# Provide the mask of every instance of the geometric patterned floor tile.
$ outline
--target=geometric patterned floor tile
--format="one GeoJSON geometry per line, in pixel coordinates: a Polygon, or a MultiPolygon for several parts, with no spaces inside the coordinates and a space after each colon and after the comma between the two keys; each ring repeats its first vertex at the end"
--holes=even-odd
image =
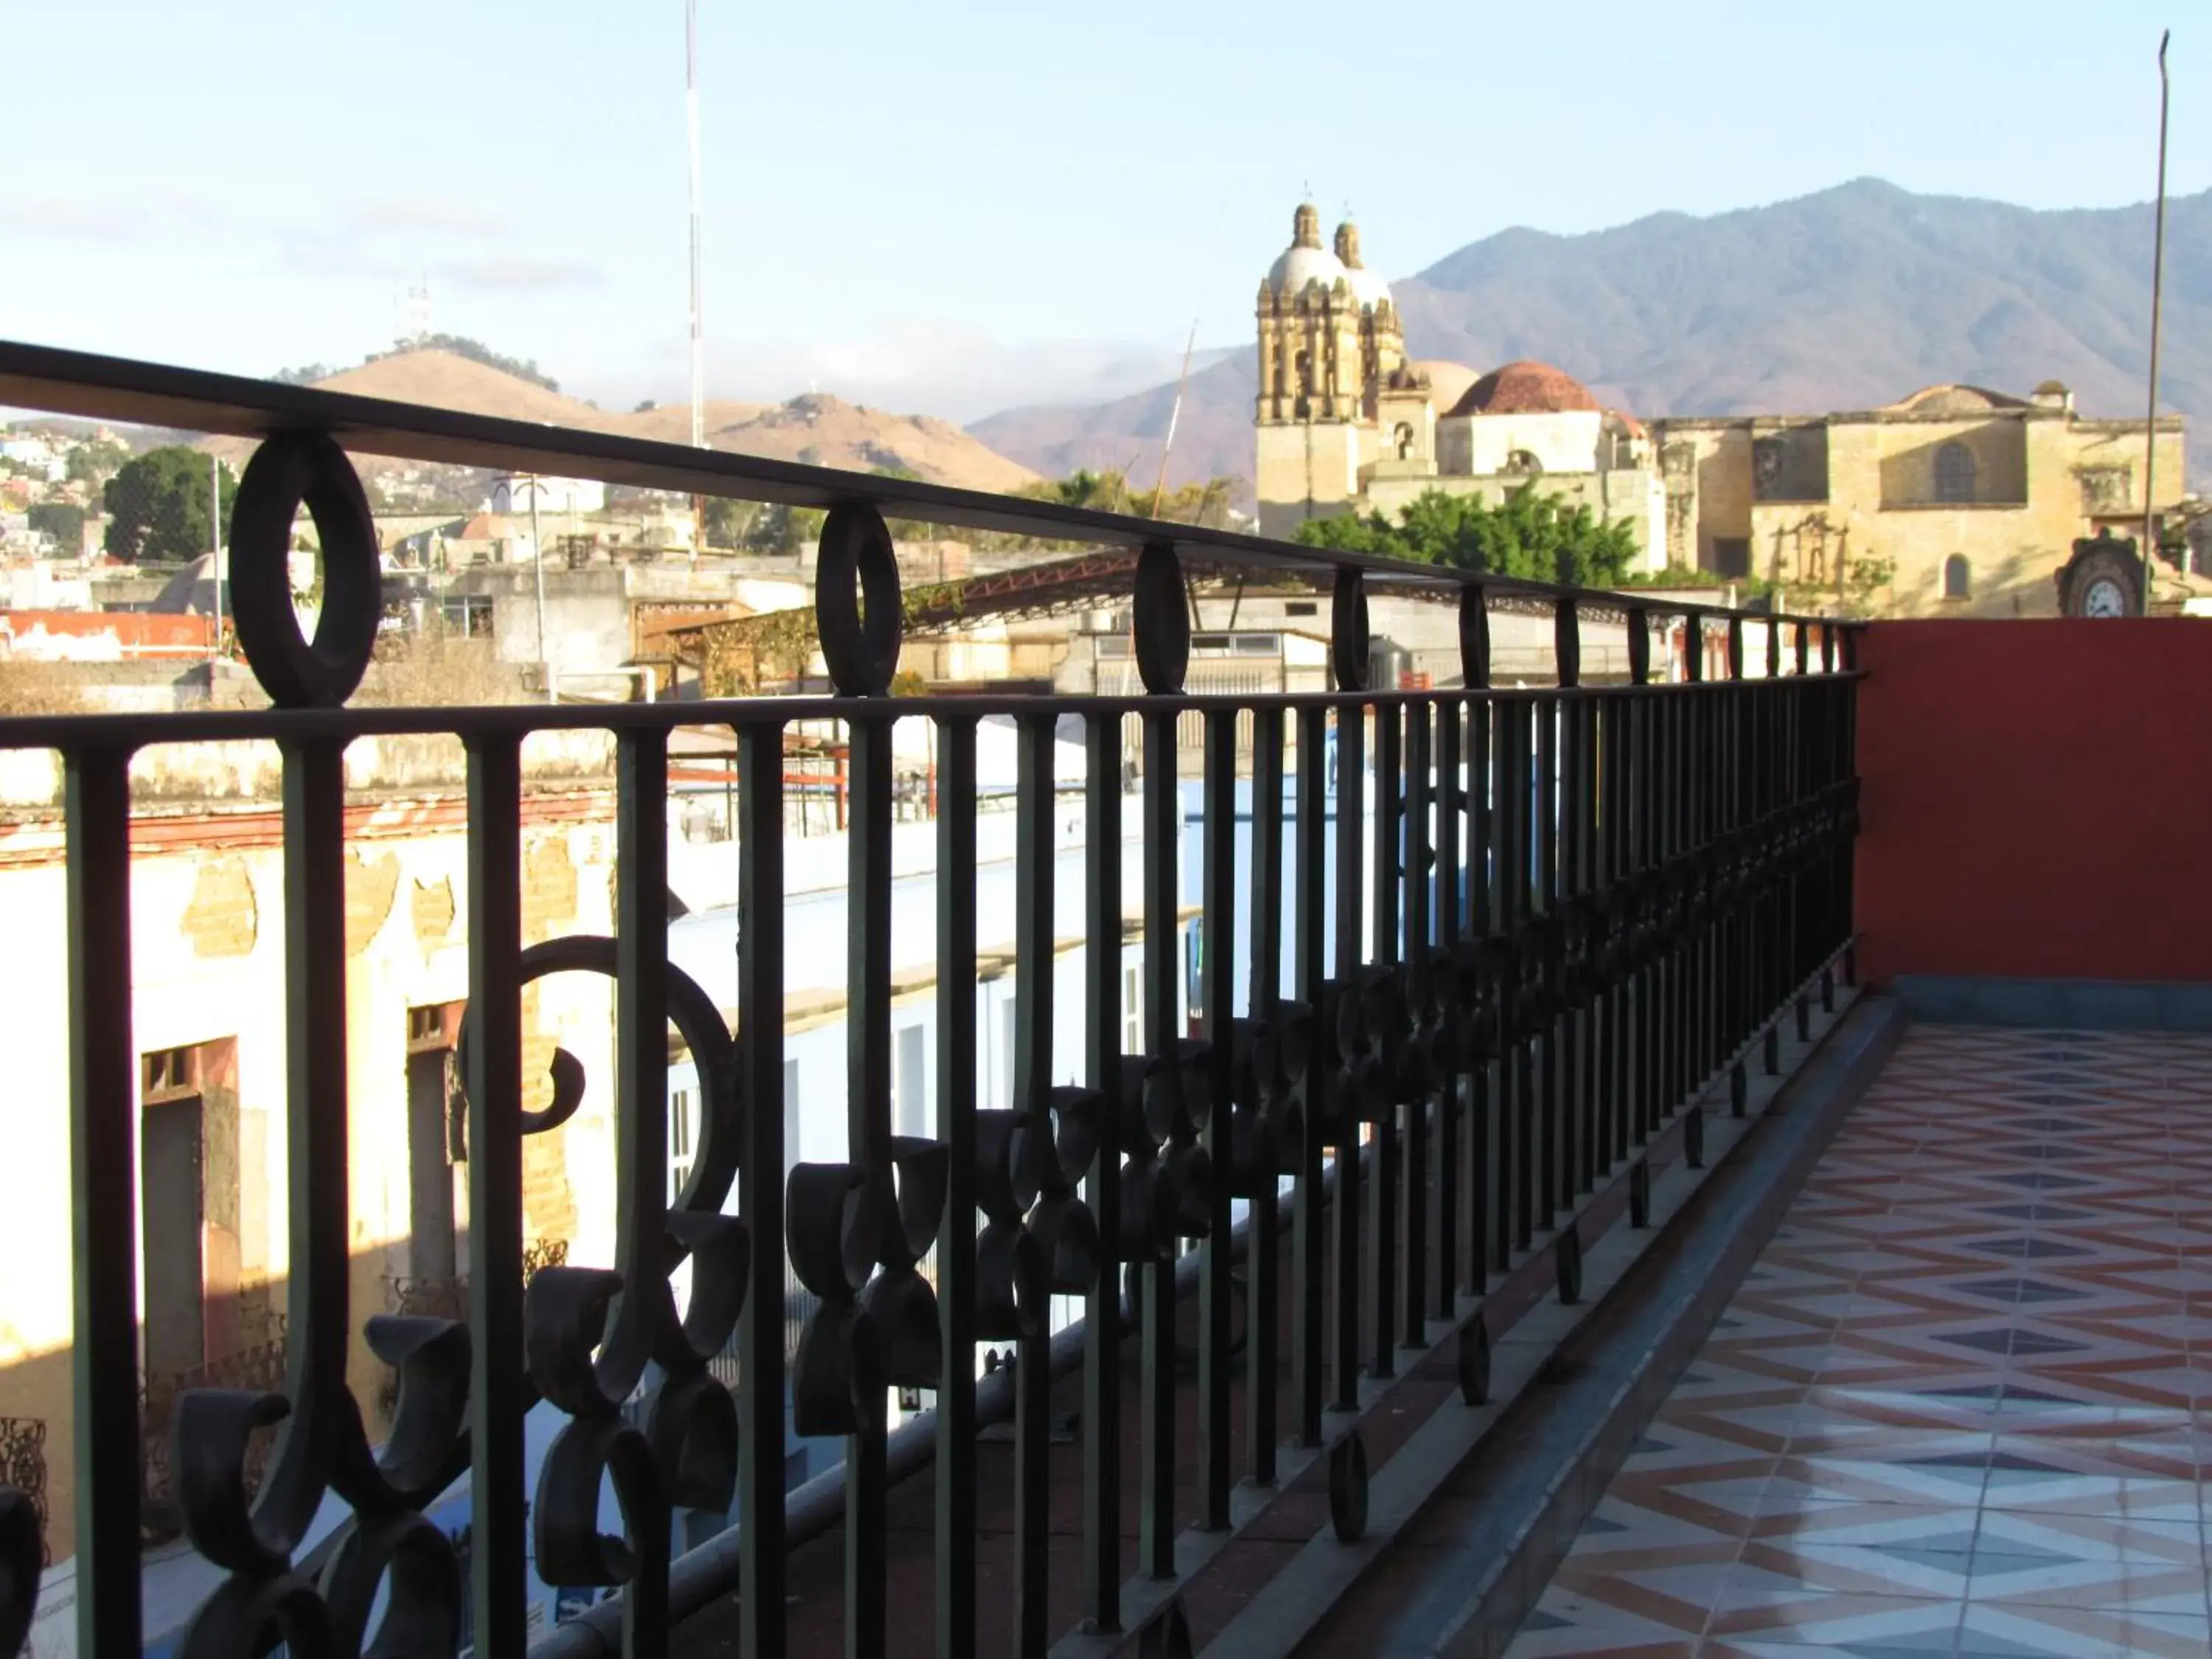
{"type": "Polygon", "coordinates": [[[1752,1273],[1620,1473],[1508,1653],[1508,1659],[1597,1653],[1690,1659],[2120,1655],[2212,1656],[2206,1540],[2212,1516],[2212,1041],[2196,1036],[1915,1027],[1831,1146],[1752,1273]]]}

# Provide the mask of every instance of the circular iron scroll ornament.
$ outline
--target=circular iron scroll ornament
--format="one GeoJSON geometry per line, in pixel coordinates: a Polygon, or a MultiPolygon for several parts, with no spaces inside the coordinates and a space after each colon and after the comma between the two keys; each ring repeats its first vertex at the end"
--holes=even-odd
{"type": "Polygon", "coordinates": [[[339,707],[356,690],[372,657],[381,611],[381,574],[373,519],[358,477],[348,456],[326,433],[299,431],[276,434],[261,442],[245,470],[233,503],[230,532],[230,598],[240,646],[264,690],[278,708],[339,707]],[[312,516],[322,549],[323,593],[313,639],[306,638],[293,604],[289,559],[294,521],[302,504],[312,516]]]}
{"type": "Polygon", "coordinates": [[[1134,584],[1133,628],[1139,676],[1148,695],[1171,696],[1182,693],[1190,654],[1191,626],[1179,556],[1172,543],[1149,543],[1139,554],[1134,584]]]}
{"type": "Polygon", "coordinates": [[[891,536],[879,512],[866,503],[847,503],[830,510],[820,536],[817,580],[817,617],[822,653],[836,691],[844,696],[880,696],[888,691],[898,666],[902,627],[901,586],[891,536]]]}
{"type": "Polygon", "coordinates": [[[1490,684],[1491,644],[1486,590],[1476,582],[1462,588],[1458,618],[1458,636],[1462,665],[1463,686],[1470,690],[1486,689],[1490,684]]]}
{"type": "Polygon", "coordinates": [[[1339,690],[1347,691],[1369,690],[1371,666],[1370,621],[1363,573],[1356,568],[1341,568],[1336,574],[1332,599],[1331,660],[1339,690]]]}

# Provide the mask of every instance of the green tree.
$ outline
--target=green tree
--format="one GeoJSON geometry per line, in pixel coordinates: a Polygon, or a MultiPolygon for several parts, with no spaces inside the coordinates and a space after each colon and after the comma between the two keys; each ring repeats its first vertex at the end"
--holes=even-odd
{"type": "Polygon", "coordinates": [[[95,484],[103,483],[129,460],[131,453],[127,446],[115,440],[94,441],[76,446],[69,452],[65,462],[65,477],[73,482],[95,484]]]}
{"type": "Polygon", "coordinates": [[[83,508],[68,501],[47,501],[31,505],[27,514],[29,529],[34,532],[42,532],[52,538],[59,550],[65,555],[76,553],[81,546],[82,526],[86,516],[83,508]]]}
{"type": "MultiPolygon", "coordinates": [[[[103,486],[103,502],[109,520],[102,545],[109,556],[127,562],[185,562],[210,550],[210,458],[186,446],[164,446],[131,459],[103,486]]],[[[228,465],[220,468],[221,515],[227,526],[237,483],[228,465]]]]}
{"type": "Polygon", "coordinates": [[[711,496],[706,499],[702,512],[702,530],[707,546],[732,549],[746,545],[750,529],[760,512],[759,504],[721,496],[711,496]]]}
{"type": "Polygon", "coordinates": [[[1539,494],[1533,482],[1515,488],[1499,502],[1431,489],[1407,505],[1395,525],[1381,513],[1309,520],[1300,526],[1297,538],[1303,544],[1400,558],[1517,578],[1587,586],[1609,586],[1621,583],[1636,551],[1632,531],[1627,521],[1598,520],[1584,505],[1571,505],[1559,495],[1539,494]]]}

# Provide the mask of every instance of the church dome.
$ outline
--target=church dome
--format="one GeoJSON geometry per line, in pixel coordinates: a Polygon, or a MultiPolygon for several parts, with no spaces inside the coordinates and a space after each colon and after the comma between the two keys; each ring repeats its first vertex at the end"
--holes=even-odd
{"type": "Polygon", "coordinates": [[[1391,299],[1389,286],[1379,273],[1365,269],[1360,255],[1358,228],[1348,220],[1338,226],[1334,239],[1335,255],[1344,267],[1355,301],[1364,308],[1371,308],[1391,299]]]}
{"type": "Polygon", "coordinates": [[[1347,267],[1346,275],[1355,300],[1364,307],[1370,307],[1392,299],[1387,283],[1378,272],[1362,267],[1347,267]]]}
{"type": "Polygon", "coordinates": [[[1522,359],[1482,374],[1449,410],[1452,416],[1571,412],[1601,412],[1601,406],[1582,383],[1554,366],[1522,359]]]}
{"type": "Polygon", "coordinates": [[[1317,281],[1326,289],[1333,289],[1338,280],[1352,276],[1333,253],[1323,248],[1293,246],[1279,256],[1268,272],[1268,284],[1279,294],[1290,297],[1304,291],[1310,283],[1317,281]]]}
{"type": "Polygon", "coordinates": [[[1295,213],[1292,244],[1273,262],[1267,276],[1268,286],[1279,295],[1291,297],[1303,292],[1310,282],[1318,282],[1326,289],[1333,289],[1338,281],[1350,276],[1343,260],[1321,245],[1318,210],[1310,204],[1302,204],[1295,213]]]}
{"type": "Polygon", "coordinates": [[[1414,360],[1408,367],[1426,377],[1431,389],[1431,401],[1437,410],[1450,410],[1457,404],[1479,377],[1474,369],[1455,362],[1439,359],[1414,360]]]}

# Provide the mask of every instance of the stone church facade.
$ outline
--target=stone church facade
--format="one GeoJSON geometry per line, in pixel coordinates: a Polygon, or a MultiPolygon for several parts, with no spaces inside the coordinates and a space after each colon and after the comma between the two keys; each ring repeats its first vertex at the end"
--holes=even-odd
{"type": "MultiPolygon", "coordinates": [[[[1287,538],[1308,518],[1378,511],[1393,517],[1429,489],[1495,500],[1527,483],[1632,528],[1639,572],[1702,571],[1723,582],[1759,578],[1886,614],[2052,615],[2057,607],[2053,575],[2083,536],[2140,534],[2144,508],[2146,422],[2084,418],[2064,386],[2047,381],[2026,398],[1962,385],[1931,386],[1881,409],[1823,415],[1638,418],[1605,404],[1578,380],[1547,363],[1522,360],[1488,369],[1409,356],[1389,284],[1363,264],[1357,227],[1346,222],[1324,246],[1319,215],[1310,203],[1296,210],[1291,240],[1260,283],[1257,301],[1256,491],[1261,533],[1287,538]]],[[[2161,515],[2177,515],[2185,500],[2185,431],[2179,416],[2159,418],[2154,487],[2161,515]]]]}

